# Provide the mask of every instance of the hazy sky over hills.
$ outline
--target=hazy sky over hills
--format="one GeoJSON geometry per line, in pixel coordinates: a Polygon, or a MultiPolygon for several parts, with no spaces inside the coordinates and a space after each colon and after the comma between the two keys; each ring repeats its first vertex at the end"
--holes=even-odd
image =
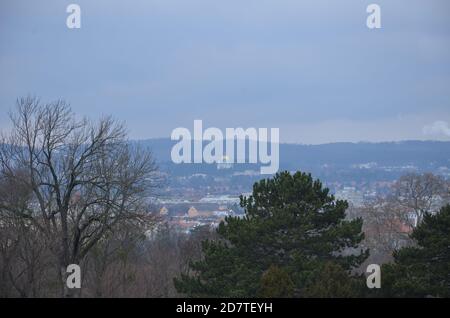
{"type": "Polygon", "coordinates": [[[414,139],[431,139],[450,140],[450,21],[450,2],[446,0],[346,1],[254,0],[70,0],[1,0],[0,5],[0,127],[7,127],[7,110],[14,106],[15,97],[30,94],[39,96],[45,101],[62,97],[69,101],[77,113],[94,117],[106,113],[127,121],[132,138],[169,137],[172,129],[182,126],[192,129],[193,119],[202,119],[206,127],[279,127],[282,142],[319,143],[337,141],[372,141],[414,139]],[[369,30],[366,26],[366,6],[377,2],[382,8],[382,30],[369,30]],[[81,6],[82,29],[71,30],[66,27],[66,6],[74,2],[81,6]]]}

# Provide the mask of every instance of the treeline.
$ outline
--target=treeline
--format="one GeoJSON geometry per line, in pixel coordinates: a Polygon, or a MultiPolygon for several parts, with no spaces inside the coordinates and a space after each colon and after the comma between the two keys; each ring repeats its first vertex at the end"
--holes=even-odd
{"type": "Polygon", "coordinates": [[[190,234],[180,234],[153,214],[148,199],[161,184],[160,175],[148,151],[128,142],[124,126],[107,116],[96,122],[77,118],[64,101],[43,104],[37,98],[18,99],[16,110],[11,113],[12,130],[0,139],[0,297],[331,297],[449,297],[450,269],[449,249],[450,229],[449,182],[432,174],[407,174],[395,183],[389,196],[379,197],[357,208],[334,198],[319,180],[314,180],[310,174],[283,172],[254,184],[252,196],[241,198],[241,206],[245,211],[245,218],[228,217],[215,232],[208,227],[200,227],[190,234]],[[370,264],[381,264],[382,285],[380,289],[367,289],[365,268],[370,264]],[[81,269],[81,289],[72,289],[67,286],[69,264],[78,264],[81,269]]]}

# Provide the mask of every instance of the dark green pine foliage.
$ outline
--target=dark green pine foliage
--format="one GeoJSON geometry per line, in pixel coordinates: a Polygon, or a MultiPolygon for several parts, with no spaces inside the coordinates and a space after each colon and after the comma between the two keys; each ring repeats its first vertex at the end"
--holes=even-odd
{"type": "MultiPolygon", "coordinates": [[[[252,196],[242,197],[240,205],[245,209],[245,218],[229,217],[219,225],[218,232],[220,240],[203,242],[204,257],[199,261],[191,262],[191,272],[175,279],[175,285],[178,291],[192,297],[255,297],[267,294],[267,271],[272,272],[274,267],[278,270],[274,273],[283,273],[284,281],[292,282],[293,288],[282,289],[271,286],[268,290],[284,290],[279,296],[307,297],[311,286],[318,284],[317,279],[323,268],[331,263],[337,265],[351,280],[350,271],[361,264],[368,257],[368,252],[357,247],[364,237],[361,219],[345,220],[345,212],[348,207],[347,201],[336,200],[322,184],[319,180],[313,180],[310,174],[282,172],[277,174],[271,179],[264,179],[254,184],[252,196]]],[[[320,297],[316,288],[313,296],[320,297]]],[[[330,291],[326,291],[324,296],[330,297],[330,291]]],[[[347,296],[347,292],[343,295],[331,295],[336,297],[347,296]]]]}
{"type": "Polygon", "coordinates": [[[425,215],[422,222],[413,230],[411,237],[418,243],[413,247],[406,247],[399,250],[394,253],[394,263],[383,265],[381,273],[381,288],[379,292],[386,297],[450,297],[450,204],[440,209],[440,212],[434,215],[428,214],[425,215]]]}

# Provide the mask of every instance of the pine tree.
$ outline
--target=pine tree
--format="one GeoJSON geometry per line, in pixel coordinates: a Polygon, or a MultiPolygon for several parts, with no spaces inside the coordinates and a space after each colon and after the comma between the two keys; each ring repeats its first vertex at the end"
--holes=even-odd
{"type": "Polygon", "coordinates": [[[394,252],[394,262],[390,264],[385,264],[382,268],[382,285],[381,292],[383,296],[390,297],[450,297],[450,205],[446,205],[436,214],[425,214],[423,220],[413,231],[411,237],[416,241],[416,246],[410,247],[406,247],[394,252]]]}
{"type": "Polygon", "coordinates": [[[260,289],[259,296],[265,298],[280,298],[291,297],[294,292],[294,285],[288,273],[283,269],[273,265],[261,276],[260,289]]]}
{"type": "Polygon", "coordinates": [[[361,231],[362,219],[345,220],[345,213],[349,203],[334,198],[319,180],[313,180],[310,174],[282,172],[277,174],[271,179],[264,179],[254,184],[252,196],[241,198],[240,206],[245,210],[245,217],[228,217],[218,227],[219,240],[202,242],[204,257],[200,260],[191,263],[191,273],[182,275],[174,281],[177,290],[190,296],[235,297],[254,297],[261,294],[264,273],[275,266],[288,275],[285,279],[292,282],[295,289],[294,296],[307,296],[306,291],[311,284],[317,284],[317,278],[323,265],[330,262],[337,265],[350,277],[350,271],[361,264],[368,257],[368,251],[357,248],[365,236],[361,231]]]}
{"type": "Polygon", "coordinates": [[[360,297],[366,294],[366,288],[364,279],[360,276],[349,277],[348,273],[338,264],[332,262],[328,262],[320,266],[318,273],[313,280],[304,291],[304,297],[323,298],[341,298],[360,297]]]}

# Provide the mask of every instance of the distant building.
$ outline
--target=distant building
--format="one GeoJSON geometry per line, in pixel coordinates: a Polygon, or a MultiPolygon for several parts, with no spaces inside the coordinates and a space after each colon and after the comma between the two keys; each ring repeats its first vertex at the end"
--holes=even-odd
{"type": "Polygon", "coordinates": [[[229,204],[238,204],[240,201],[239,197],[235,196],[225,195],[208,195],[198,201],[201,203],[212,203],[224,205],[229,204]]]}
{"type": "Polygon", "coordinates": [[[193,218],[198,217],[200,215],[198,211],[195,207],[191,206],[193,207],[190,207],[187,214],[188,214],[188,217],[193,218]]]}
{"type": "Polygon", "coordinates": [[[229,169],[233,167],[233,163],[232,162],[228,156],[223,156],[222,160],[218,162],[217,163],[217,168],[218,170],[225,169],[229,169]]]}
{"type": "Polygon", "coordinates": [[[214,216],[213,210],[198,210],[198,208],[192,206],[188,209],[187,216],[190,218],[197,218],[206,219],[211,217],[214,216]]]}
{"type": "Polygon", "coordinates": [[[230,213],[227,211],[213,211],[214,216],[221,218],[223,218],[227,217],[230,213]]]}
{"type": "Polygon", "coordinates": [[[243,171],[237,171],[233,173],[233,176],[258,176],[260,175],[260,171],[256,170],[247,170],[243,171]]]}
{"type": "Polygon", "coordinates": [[[355,206],[358,207],[362,206],[364,203],[364,199],[363,194],[359,191],[357,191],[355,187],[345,187],[341,190],[336,191],[335,196],[336,198],[341,200],[345,200],[349,202],[355,206]]]}
{"type": "Polygon", "coordinates": [[[164,206],[160,209],[159,214],[162,215],[168,215],[168,211],[169,212],[167,208],[164,206]]]}

